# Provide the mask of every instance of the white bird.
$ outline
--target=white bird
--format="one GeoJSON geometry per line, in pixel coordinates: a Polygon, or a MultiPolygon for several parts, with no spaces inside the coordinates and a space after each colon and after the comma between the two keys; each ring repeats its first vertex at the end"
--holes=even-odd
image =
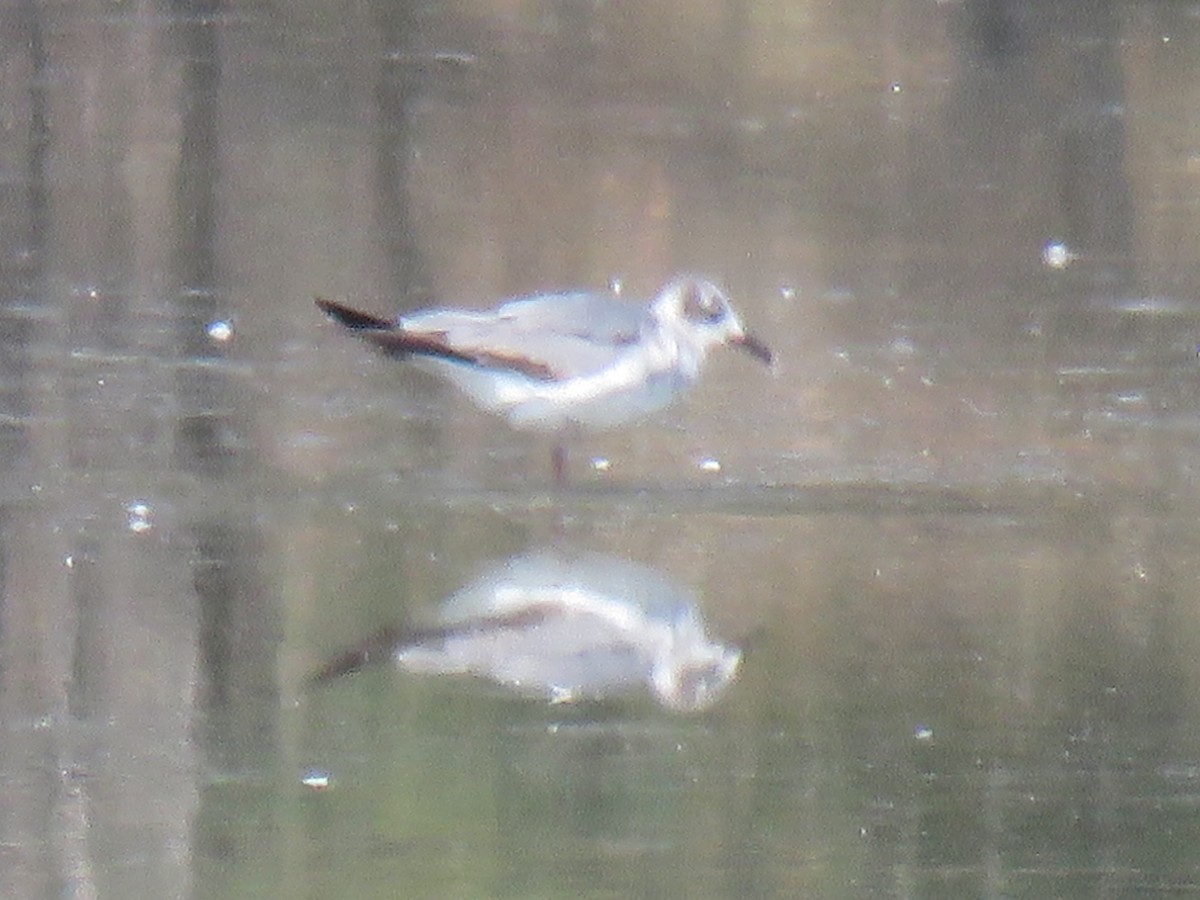
{"type": "MultiPolygon", "coordinates": [[[[609,295],[579,292],[528,296],[507,301],[493,310],[433,309],[390,320],[323,299],[315,301],[324,313],[393,357],[413,359],[419,366],[452,382],[483,409],[505,416],[512,427],[562,434],[568,428],[600,429],[625,424],[665,407],[697,380],[708,351],[725,343],[743,349],[768,365],[773,355],[765,344],[745,330],[723,291],[706,279],[685,274],[667,283],[648,306],[639,307],[609,295]]],[[[566,454],[559,443],[554,458],[556,479],[563,481],[566,454]]]]}

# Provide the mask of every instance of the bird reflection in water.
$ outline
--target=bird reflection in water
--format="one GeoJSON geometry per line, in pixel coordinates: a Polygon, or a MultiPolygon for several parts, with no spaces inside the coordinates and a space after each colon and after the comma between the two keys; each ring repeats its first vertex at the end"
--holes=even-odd
{"type": "Polygon", "coordinates": [[[710,640],[693,597],[655,571],[626,561],[598,555],[563,556],[539,553],[514,557],[444,601],[434,627],[386,630],[328,663],[313,678],[323,682],[389,656],[402,669],[413,673],[470,675],[496,682],[523,694],[559,703],[612,697],[646,687],[665,708],[678,711],[699,711],[711,705],[735,677],[741,659],[740,649],[710,640]]]}

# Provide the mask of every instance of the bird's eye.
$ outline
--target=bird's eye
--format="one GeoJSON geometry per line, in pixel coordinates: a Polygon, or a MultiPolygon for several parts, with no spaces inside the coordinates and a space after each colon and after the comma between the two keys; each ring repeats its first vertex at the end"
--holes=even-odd
{"type": "Polygon", "coordinates": [[[693,283],[686,286],[683,306],[684,314],[688,320],[707,324],[713,324],[719,321],[725,316],[726,306],[719,294],[713,291],[705,291],[701,285],[693,283]]]}

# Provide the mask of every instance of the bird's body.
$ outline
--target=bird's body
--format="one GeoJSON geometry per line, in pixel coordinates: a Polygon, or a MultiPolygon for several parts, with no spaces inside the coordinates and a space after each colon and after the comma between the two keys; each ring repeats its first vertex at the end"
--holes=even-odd
{"type": "Polygon", "coordinates": [[[488,312],[445,309],[423,311],[391,321],[322,299],[316,302],[327,315],[365,338],[391,356],[411,358],[417,365],[454,383],[484,409],[504,416],[513,427],[552,432],[575,426],[590,429],[608,428],[639,419],[668,405],[698,379],[707,352],[718,344],[740,346],[768,364],[772,355],[764,344],[746,333],[724,294],[711,281],[686,275],[668,283],[648,306],[639,307],[609,295],[585,293],[537,295],[508,301],[488,312]]]}
{"type": "Polygon", "coordinates": [[[416,365],[445,378],[465,392],[479,407],[501,414],[516,428],[553,432],[571,424],[598,430],[632,421],[665,406],[695,378],[695,366],[676,367],[671,364],[672,348],[652,334],[649,342],[642,338],[641,310],[621,301],[596,295],[576,294],[546,296],[512,301],[487,314],[435,311],[404,318],[400,326],[407,332],[444,334],[448,344],[481,356],[476,365],[437,355],[413,355],[416,365]]]}

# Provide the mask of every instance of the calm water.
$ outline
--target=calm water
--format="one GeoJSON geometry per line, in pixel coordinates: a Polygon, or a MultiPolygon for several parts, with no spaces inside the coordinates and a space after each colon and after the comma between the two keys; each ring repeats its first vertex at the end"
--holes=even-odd
{"type": "Polygon", "coordinates": [[[9,3],[0,6],[0,222],[0,897],[1133,897],[1200,893],[1200,226],[1200,4],[1096,2],[656,3],[9,3]],[[552,487],[547,439],[513,432],[429,378],[375,357],[324,322],[311,301],[320,294],[384,312],[443,302],[481,306],[525,290],[616,285],[638,297],[686,269],[717,278],[781,359],[774,374],[735,353],[720,354],[688,399],[641,426],[573,440],[570,487],[552,487]],[[642,691],[606,700],[554,705],[481,680],[413,675],[383,664],[313,686],[310,675],[383,629],[430,621],[443,601],[501,560],[537,553],[601,554],[643,566],[697,599],[709,635],[743,650],[736,678],[707,710],[680,715],[642,691]]]}

